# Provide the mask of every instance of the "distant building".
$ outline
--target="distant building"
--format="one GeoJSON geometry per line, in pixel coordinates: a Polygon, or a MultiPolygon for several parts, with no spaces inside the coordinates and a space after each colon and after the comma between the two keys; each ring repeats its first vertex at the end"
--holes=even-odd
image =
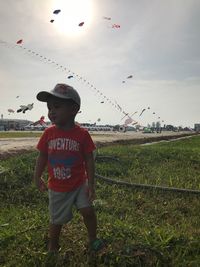
{"type": "Polygon", "coordinates": [[[198,124],[194,124],[194,130],[198,132],[200,132],[200,123],[196,123],[198,124]]]}
{"type": "Polygon", "coordinates": [[[31,123],[31,121],[18,119],[2,119],[1,117],[0,122],[0,131],[15,130],[23,130],[26,125],[30,123],[31,123]]]}

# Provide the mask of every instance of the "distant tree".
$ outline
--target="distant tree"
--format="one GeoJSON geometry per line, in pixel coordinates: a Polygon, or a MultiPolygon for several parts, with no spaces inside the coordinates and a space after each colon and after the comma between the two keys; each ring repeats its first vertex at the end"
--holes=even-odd
{"type": "Polygon", "coordinates": [[[156,123],[156,127],[158,130],[161,126],[161,124],[158,120],[156,123]]]}
{"type": "Polygon", "coordinates": [[[175,127],[172,125],[166,125],[166,130],[171,131],[173,131],[175,127]]]}

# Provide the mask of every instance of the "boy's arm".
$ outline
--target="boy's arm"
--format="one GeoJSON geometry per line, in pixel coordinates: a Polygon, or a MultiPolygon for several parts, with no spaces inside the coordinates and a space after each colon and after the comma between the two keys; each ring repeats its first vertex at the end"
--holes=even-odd
{"type": "Polygon", "coordinates": [[[39,153],[39,154],[37,158],[36,163],[34,174],[34,181],[37,187],[40,191],[44,191],[47,190],[47,187],[44,181],[41,177],[43,173],[43,172],[45,169],[47,162],[47,158],[48,158],[46,153],[40,152],[39,153]]]}
{"type": "Polygon", "coordinates": [[[95,198],[95,166],[93,152],[86,154],[85,157],[85,163],[87,175],[88,181],[89,192],[89,196],[90,200],[94,200],[95,198]]]}

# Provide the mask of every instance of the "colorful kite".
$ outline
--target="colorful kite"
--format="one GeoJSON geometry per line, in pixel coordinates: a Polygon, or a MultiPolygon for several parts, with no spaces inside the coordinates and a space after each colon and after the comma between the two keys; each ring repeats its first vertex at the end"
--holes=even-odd
{"type": "Polygon", "coordinates": [[[118,24],[114,24],[113,23],[112,28],[117,28],[115,29],[120,28],[120,25],[118,24]]]}
{"type": "Polygon", "coordinates": [[[22,44],[23,40],[24,39],[21,39],[16,42],[18,44],[22,44]]]}
{"type": "Polygon", "coordinates": [[[132,123],[133,121],[133,119],[129,117],[129,118],[125,120],[124,125],[127,126],[127,125],[132,123]]]}
{"type": "Polygon", "coordinates": [[[84,25],[84,22],[82,22],[77,25],[80,26],[80,27],[84,25]]]}

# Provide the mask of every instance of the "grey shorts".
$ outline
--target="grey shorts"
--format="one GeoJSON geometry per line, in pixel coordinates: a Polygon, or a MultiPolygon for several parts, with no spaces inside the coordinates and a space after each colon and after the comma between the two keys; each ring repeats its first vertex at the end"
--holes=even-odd
{"type": "Polygon", "coordinates": [[[50,219],[50,223],[55,224],[59,224],[61,225],[67,223],[73,218],[72,209],[74,205],[77,209],[79,209],[92,206],[92,202],[88,200],[88,187],[87,182],[85,182],[79,187],[73,191],[69,192],[56,192],[50,189],[49,188],[48,194],[49,192],[49,205],[50,219]]]}

